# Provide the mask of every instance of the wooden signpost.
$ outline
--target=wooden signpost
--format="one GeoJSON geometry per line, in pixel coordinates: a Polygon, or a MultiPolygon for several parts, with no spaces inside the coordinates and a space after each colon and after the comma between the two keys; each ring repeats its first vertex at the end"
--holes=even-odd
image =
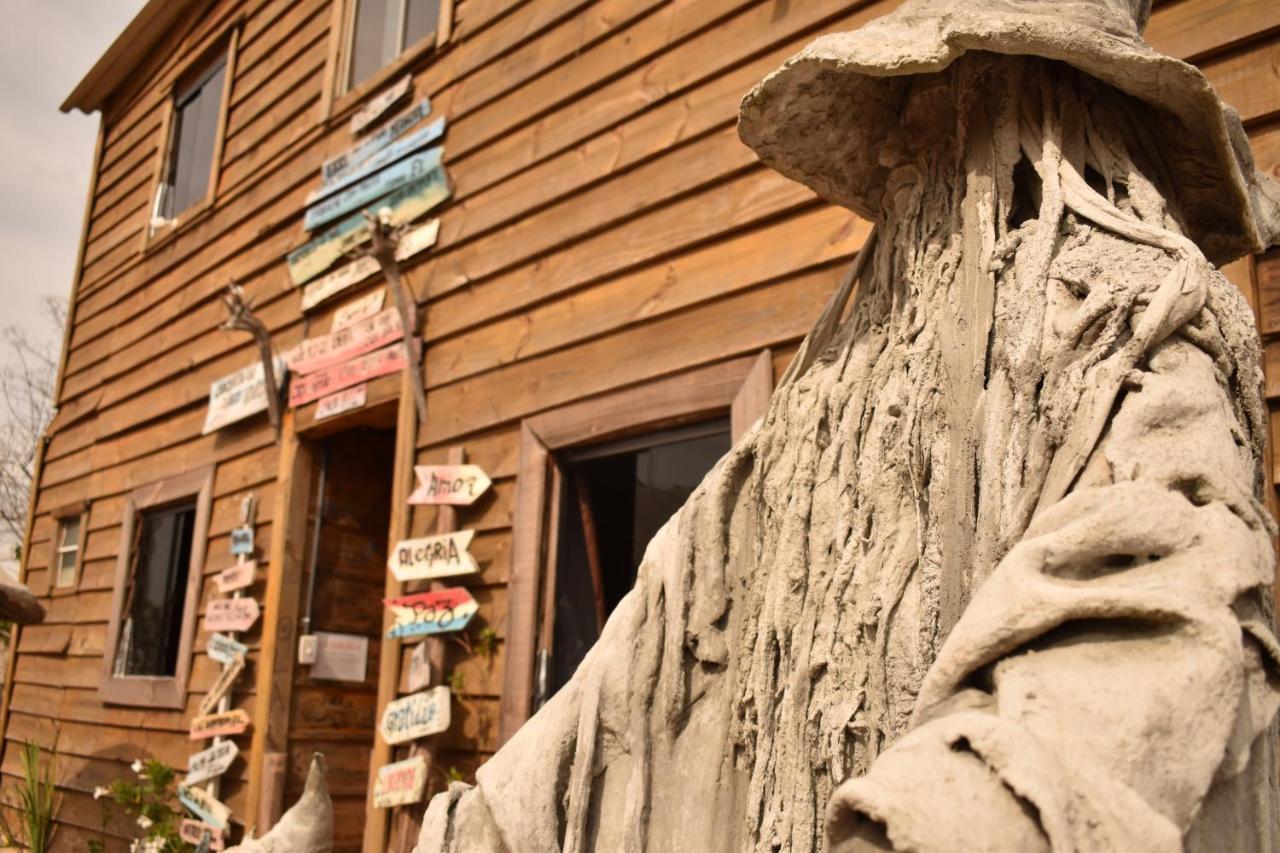
{"type": "Polygon", "coordinates": [[[363,407],[367,401],[368,384],[361,384],[321,398],[317,403],[315,415],[316,421],[321,420],[363,407]]]}
{"type": "Polygon", "coordinates": [[[373,794],[375,807],[386,808],[420,802],[424,794],[427,775],[427,766],[424,756],[417,755],[405,760],[389,764],[379,768],[373,794]]]}
{"type": "Polygon", "coordinates": [[[251,722],[246,711],[241,708],[228,711],[195,717],[192,721],[189,736],[191,740],[200,740],[214,737],[241,734],[247,730],[251,722]]]}
{"type": "Polygon", "coordinates": [[[185,818],[181,822],[179,828],[179,837],[185,842],[198,847],[202,842],[206,833],[208,833],[210,840],[209,850],[220,851],[225,849],[225,834],[223,830],[201,821],[185,818]]]}
{"type": "Polygon", "coordinates": [[[464,530],[445,534],[401,541],[397,543],[388,559],[388,566],[398,581],[430,579],[475,573],[479,568],[474,558],[467,549],[475,534],[475,530],[464,530]]]}
{"type": "Polygon", "coordinates": [[[231,740],[222,740],[206,749],[191,755],[188,760],[187,774],[183,781],[185,785],[192,786],[220,776],[226,772],[240,752],[237,744],[231,740]]]}
{"type": "Polygon", "coordinates": [[[363,296],[351,300],[338,307],[335,311],[330,332],[335,332],[379,313],[384,307],[386,292],[382,287],[363,296]]]}
{"type": "MultiPolygon", "coordinates": [[[[268,410],[269,406],[263,364],[256,362],[212,383],[210,391],[207,411],[201,434],[208,434],[236,422],[268,410]]],[[[273,363],[278,388],[283,383],[285,363],[277,357],[273,363]]]]}
{"type": "Polygon", "coordinates": [[[205,620],[205,629],[211,631],[243,632],[252,627],[260,616],[260,607],[254,598],[231,598],[229,599],[214,599],[209,602],[205,620]]]}
{"type": "Polygon", "coordinates": [[[470,505],[490,487],[492,481],[480,467],[468,464],[464,465],[419,465],[414,467],[419,484],[408,500],[409,504],[470,505]]]}
{"type": "Polygon", "coordinates": [[[371,99],[358,111],[353,115],[350,124],[350,130],[352,134],[358,133],[378,118],[403,97],[409,93],[412,82],[412,75],[405,75],[390,87],[371,99]]]}
{"type": "Polygon", "coordinates": [[[289,355],[295,379],[351,360],[356,357],[380,348],[400,339],[403,334],[399,313],[394,309],[386,309],[373,316],[326,335],[302,341],[289,355]]]}
{"type": "MultiPolygon", "coordinates": [[[[288,253],[287,261],[290,277],[295,284],[302,284],[324,272],[336,261],[369,239],[372,226],[363,213],[357,213],[340,221],[330,229],[302,246],[288,253]]],[[[437,167],[422,177],[412,181],[369,206],[377,211],[388,210],[387,225],[397,227],[414,220],[449,198],[451,191],[443,167],[437,167]]]]}
{"type": "Polygon", "coordinates": [[[221,633],[212,633],[208,639],[206,649],[208,656],[212,659],[225,665],[230,664],[237,655],[247,655],[248,650],[247,646],[221,633]]]}
{"type": "Polygon", "coordinates": [[[402,638],[437,634],[464,629],[479,608],[468,590],[461,588],[450,588],[383,600],[385,605],[393,611],[396,621],[386,636],[392,638],[402,638]]]}
{"type": "Polygon", "coordinates": [[[442,137],[446,126],[446,119],[442,117],[383,149],[353,169],[346,172],[340,177],[311,192],[305,202],[308,207],[405,156],[429,145],[442,137]]]}
{"type": "Polygon", "coordinates": [[[430,114],[431,107],[429,98],[424,98],[409,109],[393,118],[390,122],[375,134],[351,149],[325,161],[322,166],[322,180],[327,184],[336,182],[358,168],[368,159],[391,143],[414,125],[430,114]]]}
{"type": "Polygon", "coordinates": [[[450,722],[450,693],[448,687],[438,686],[429,690],[414,694],[389,703],[384,711],[379,728],[385,742],[393,745],[440,733],[448,729],[450,722]]]}
{"type": "Polygon", "coordinates": [[[178,785],[178,796],[181,803],[204,822],[218,829],[226,830],[231,813],[230,808],[200,788],[183,785],[178,785]]]}
{"type": "MultiPolygon", "coordinates": [[[[362,257],[306,285],[302,298],[302,311],[308,311],[337,294],[366,280],[379,272],[378,262],[370,257],[362,257]]],[[[395,256],[396,260],[402,262],[433,246],[438,238],[440,220],[436,219],[408,231],[401,236],[395,256]]]]}
{"type": "Polygon", "coordinates": [[[289,403],[291,407],[297,407],[356,384],[384,375],[402,370],[407,364],[402,346],[393,345],[359,357],[351,361],[305,376],[295,377],[289,388],[289,403]]]}
{"type": "Polygon", "coordinates": [[[249,587],[253,584],[257,567],[255,561],[247,561],[242,563],[238,563],[219,572],[215,577],[219,593],[226,594],[249,587]]]}
{"type": "Polygon", "coordinates": [[[408,686],[409,692],[416,692],[423,689],[429,685],[431,680],[431,669],[427,643],[421,642],[416,645],[410,656],[410,664],[408,674],[408,686]]]}
{"type": "Polygon", "coordinates": [[[362,207],[388,194],[413,181],[421,178],[440,165],[443,155],[443,148],[435,147],[411,156],[372,174],[345,189],[307,209],[304,216],[304,227],[308,230],[313,230],[345,214],[362,207]]]}
{"type": "Polygon", "coordinates": [[[233,658],[231,663],[223,668],[218,677],[198,706],[197,715],[201,717],[211,714],[216,708],[220,700],[228,694],[237,679],[244,669],[246,664],[246,658],[242,655],[238,655],[233,658]]]}

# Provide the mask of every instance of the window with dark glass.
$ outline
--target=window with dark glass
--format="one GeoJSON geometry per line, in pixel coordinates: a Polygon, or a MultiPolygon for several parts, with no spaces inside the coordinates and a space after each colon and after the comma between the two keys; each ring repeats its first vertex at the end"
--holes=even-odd
{"type": "Polygon", "coordinates": [[[172,676],[176,673],[196,516],[196,505],[193,501],[142,511],[134,529],[135,537],[131,558],[133,569],[125,601],[124,616],[115,662],[115,674],[134,676],[172,676]]]}
{"type": "Polygon", "coordinates": [[[157,210],[159,217],[166,220],[176,219],[180,214],[204,200],[208,194],[223,96],[226,63],[225,54],[179,90],[175,99],[170,159],[157,210]]]}
{"type": "Polygon", "coordinates": [[[564,453],[557,459],[563,479],[556,546],[553,637],[547,696],[567,682],[597,638],[608,616],[635,584],[637,571],[649,541],[673,515],[732,444],[728,418],[564,453]]]}
{"type": "Polygon", "coordinates": [[[69,587],[75,584],[79,560],[82,518],[79,514],[60,519],[58,530],[58,535],[55,560],[55,587],[69,587]]]}
{"type": "Polygon", "coordinates": [[[435,32],[440,12],[440,0],[356,0],[352,28],[348,88],[353,88],[364,82],[410,47],[435,32]]]}

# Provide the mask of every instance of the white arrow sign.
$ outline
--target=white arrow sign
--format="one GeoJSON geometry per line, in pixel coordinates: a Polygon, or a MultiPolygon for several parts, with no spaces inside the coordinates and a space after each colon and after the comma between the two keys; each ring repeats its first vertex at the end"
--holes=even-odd
{"type": "Polygon", "coordinates": [[[420,484],[408,498],[410,504],[470,505],[490,487],[492,481],[480,467],[472,464],[458,465],[417,465],[414,470],[420,484]]]}
{"type": "Polygon", "coordinates": [[[220,632],[226,631],[235,632],[246,631],[255,624],[260,615],[260,607],[254,598],[233,598],[231,599],[214,599],[209,602],[205,620],[205,630],[220,632]]]}
{"type": "Polygon", "coordinates": [[[448,729],[450,724],[450,692],[447,686],[438,686],[430,690],[414,694],[392,702],[386,706],[380,724],[380,731],[385,741],[390,744],[397,744],[442,732],[448,729]]]}
{"type": "Polygon", "coordinates": [[[248,650],[247,646],[221,633],[214,633],[208,638],[206,650],[209,657],[223,664],[229,664],[238,655],[247,655],[248,650]]]}
{"type": "Polygon", "coordinates": [[[473,556],[468,553],[467,549],[475,534],[475,530],[464,530],[446,534],[402,541],[395,546],[388,559],[388,566],[398,581],[438,578],[475,573],[480,569],[473,556]]]}
{"type": "Polygon", "coordinates": [[[195,785],[224,774],[238,755],[240,749],[234,740],[223,740],[208,748],[192,755],[188,758],[188,772],[182,784],[189,786],[195,785]]]}

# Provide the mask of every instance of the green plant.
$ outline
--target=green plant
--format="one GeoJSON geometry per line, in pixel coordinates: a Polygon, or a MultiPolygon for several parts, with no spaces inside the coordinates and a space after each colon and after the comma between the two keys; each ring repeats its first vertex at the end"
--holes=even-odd
{"type": "Polygon", "coordinates": [[[498,636],[495,630],[491,627],[485,627],[480,631],[475,644],[475,651],[485,658],[487,663],[491,664],[496,653],[498,636]]]}
{"type": "MultiPolygon", "coordinates": [[[[179,838],[179,827],[184,814],[176,796],[176,771],[162,762],[152,759],[134,761],[131,767],[139,780],[117,779],[108,786],[95,788],[94,798],[102,801],[104,829],[110,815],[110,810],[113,803],[134,819],[144,833],[132,848],[140,853],[183,853],[194,848],[179,838]]],[[[95,853],[103,849],[102,842],[90,842],[90,849],[95,853]]]]}
{"type": "Polygon", "coordinates": [[[460,670],[455,670],[450,675],[447,680],[449,684],[451,693],[455,696],[459,696],[465,691],[465,676],[460,670]]]}
{"type": "Polygon", "coordinates": [[[450,782],[462,782],[464,779],[462,772],[454,766],[450,766],[447,771],[447,777],[450,782]]]}
{"type": "Polygon", "coordinates": [[[56,762],[56,752],[51,754],[51,761],[46,765],[41,760],[39,745],[27,740],[21,748],[20,757],[23,775],[18,792],[17,811],[20,817],[20,833],[14,834],[4,814],[0,811],[0,835],[7,846],[23,845],[34,853],[46,853],[54,833],[54,816],[60,803],[54,779],[54,766],[56,762]]]}

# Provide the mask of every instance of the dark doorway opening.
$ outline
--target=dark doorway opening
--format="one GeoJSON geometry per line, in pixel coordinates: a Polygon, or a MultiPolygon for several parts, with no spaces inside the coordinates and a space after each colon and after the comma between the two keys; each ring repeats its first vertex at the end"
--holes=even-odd
{"type": "Polygon", "coordinates": [[[569,451],[557,455],[562,484],[556,538],[552,659],[548,661],[547,698],[567,682],[599,635],[605,620],[635,583],[637,571],[649,541],[680,507],[731,445],[729,418],[721,419],[569,451]]]}

